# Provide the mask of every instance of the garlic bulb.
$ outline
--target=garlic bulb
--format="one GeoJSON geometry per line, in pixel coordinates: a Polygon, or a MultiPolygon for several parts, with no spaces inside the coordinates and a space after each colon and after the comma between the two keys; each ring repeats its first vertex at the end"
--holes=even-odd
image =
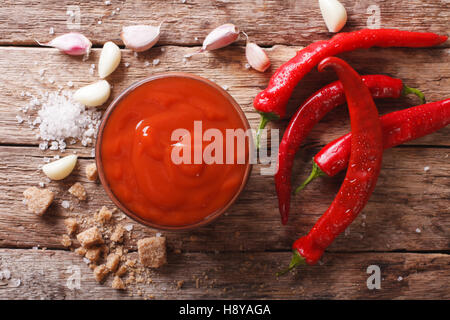
{"type": "Polygon", "coordinates": [[[160,37],[160,33],[161,23],[158,27],[147,25],[139,25],[123,27],[121,33],[121,37],[126,47],[136,52],[142,52],[147,50],[154,46],[158,41],[160,37]]]}
{"type": "Polygon", "coordinates": [[[201,51],[205,51],[205,50],[209,51],[221,48],[227,46],[237,40],[239,36],[239,29],[235,25],[231,24],[225,24],[216,28],[208,34],[203,43],[201,51]]]}
{"type": "Polygon", "coordinates": [[[319,4],[321,12],[327,27],[329,31],[334,33],[338,32],[345,26],[347,19],[347,15],[346,10],[342,4],[337,0],[319,0],[319,4]]]}
{"type": "Polygon", "coordinates": [[[246,52],[245,50],[247,60],[249,65],[254,69],[260,72],[264,72],[269,68],[271,64],[269,59],[265,51],[255,43],[249,42],[249,40],[248,36],[245,32],[241,32],[247,37],[246,52]]]}
{"type": "Polygon", "coordinates": [[[61,180],[67,177],[73,170],[76,164],[77,160],[77,155],[70,155],[50,163],[46,164],[42,167],[43,172],[45,173],[47,177],[53,180],[61,180]]]}
{"type": "Polygon", "coordinates": [[[96,82],[89,85],[83,87],[79,89],[74,93],[73,98],[80,103],[90,107],[99,106],[106,102],[110,95],[110,87],[109,83],[105,80],[101,80],[96,82]]]}
{"type": "Polygon", "coordinates": [[[118,66],[121,59],[121,55],[120,48],[114,43],[110,41],[105,43],[101,52],[98,65],[98,71],[100,78],[104,78],[111,74],[118,66]]]}

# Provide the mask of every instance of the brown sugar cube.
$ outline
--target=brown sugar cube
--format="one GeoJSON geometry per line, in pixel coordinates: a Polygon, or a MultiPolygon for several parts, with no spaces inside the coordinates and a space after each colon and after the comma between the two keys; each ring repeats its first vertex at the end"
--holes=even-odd
{"type": "Polygon", "coordinates": [[[70,187],[68,191],[74,196],[80,200],[86,200],[87,196],[85,188],[78,182],[76,183],[70,187]]]}
{"type": "Polygon", "coordinates": [[[30,187],[23,192],[24,197],[29,211],[39,216],[42,216],[48,208],[52,202],[54,198],[54,193],[47,189],[40,189],[36,187],[30,187]]]}
{"type": "Polygon", "coordinates": [[[97,227],[93,227],[91,228],[86,230],[78,234],[77,237],[78,241],[80,242],[83,247],[89,247],[96,244],[100,244],[103,243],[103,239],[101,234],[97,227]]]}
{"type": "Polygon", "coordinates": [[[125,230],[123,226],[121,225],[117,225],[115,229],[110,238],[113,242],[119,243],[123,242],[123,238],[125,230]]]}
{"type": "Polygon", "coordinates": [[[127,271],[127,267],[125,265],[121,265],[118,269],[116,273],[116,275],[120,277],[124,275],[127,271]]]}
{"type": "Polygon", "coordinates": [[[69,236],[65,234],[62,236],[61,243],[64,247],[70,247],[72,243],[72,242],[69,236]]]}
{"type": "Polygon", "coordinates": [[[85,257],[91,261],[92,262],[98,262],[100,258],[102,252],[102,248],[98,247],[99,248],[91,248],[86,250],[85,257]]]}
{"type": "Polygon", "coordinates": [[[85,170],[86,176],[89,181],[96,181],[98,177],[98,173],[97,168],[95,163],[92,163],[88,165],[85,170]]]}
{"type": "Polygon", "coordinates": [[[116,271],[119,264],[120,259],[119,255],[115,254],[109,254],[106,259],[106,265],[111,272],[115,272],[116,271]]]}
{"type": "Polygon", "coordinates": [[[96,267],[95,266],[94,272],[94,276],[96,281],[100,283],[101,282],[102,282],[109,273],[109,269],[106,267],[107,266],[103,264],[96,267]]]}
{"type": "Polygon", "coordinates": [[[83,247],[80,247],[76,249],[75,252],[77,254],[81,256],[85,256],[85,255],[87,251],[87,249],[83,247]]]}
{"type": "Polygon", "coordinates": [[[166,257],[166,241],[165,237],[151,237],[142,239],[137,242],[139,257],[142,264],[147,267],[155,268],[159,268],[167,262],[166,257]]]}
{"type": "Polygon", "coordinates": [[[67,234],[72,235],[75,233],[78,227],[78,224],[76,219],[74,218],[68,218],[64,220],[65,227],[66,225],[67,234]]]}
{"type": "Polygon", "coordinates": [[[123,290],[125,289],[125,285],[121,278],[119,276],[115,276],[113,281],[112,284],[112,288],[118,290],[123,290]]]}
{"type": "Polygon", "coordinates": [[[94,217],[97,222],[104,223],[109,222],[112,217],[112,211],[110,211],[107,207],[103,206],[102,207],[99,211],[95,213],[94,217]]]}

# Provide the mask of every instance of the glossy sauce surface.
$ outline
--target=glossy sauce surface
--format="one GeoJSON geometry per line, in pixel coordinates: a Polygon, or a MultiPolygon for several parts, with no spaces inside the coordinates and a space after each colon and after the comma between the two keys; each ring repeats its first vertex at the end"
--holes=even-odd
{"type": "MultiPolygon", "coordinates": [[[[105,178],[115,196],[125,207],[143,219],[161,226],[187,226],[201,221],[226,206],[239,190],[245,175],[246,164],[228,164],[224,163],[228,151],[236,159],[236,147],[230,150],[225,147],[225,129],[246,129],[242,119],[229,100],[215,89],[204,82],[195,79],[179,77],[170,77],[153,80],[138,87],[122,98],[109,117],[104,128],[101,147],[101,156],[105,178]],[[194,139],[194,121],[201,121],[202,133],[211,128],[219,129],[224,138],[223,154],[224,164],[206,164],[203,159],[197,164],[175,164],[172,155],[174,147],[190,145],[192,163],[195,148],[205,149],[211,142],[194,139]],[[186,129],[190,134],[173,142],[172,135],[175,129],[186,129]]],[[[176,154],[185,155],[182,151],[176,154]]]]}

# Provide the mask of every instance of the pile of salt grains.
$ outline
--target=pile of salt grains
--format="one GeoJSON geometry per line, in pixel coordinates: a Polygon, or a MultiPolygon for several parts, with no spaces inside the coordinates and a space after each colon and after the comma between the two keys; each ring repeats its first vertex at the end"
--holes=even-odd
{"type": "MultiPolygon", "coordinates": [[[[58,90],[53,92],[40,92],[35,96],[28,92],[22,92],[20,96],[30,98],[28,104],[21,108],[24,116],[19,115],[15,116],[19,124],[26,122],[33,129],[38,129],[37,139],[43,140],[38,146],[42,151],[47,149],[64,151],[68,143],[73,145],[79,140],[83,146],[89,146],[94,143],[99,125],[101,121],[101,113],[95,109],[89,109],[74,100],[72,91],[66,90],[58,90]],[[33,111],[37,110],[37,114],[33,111]]],[[[91,149],[92,156],[94,156],[95,150],[91,149]]]]}

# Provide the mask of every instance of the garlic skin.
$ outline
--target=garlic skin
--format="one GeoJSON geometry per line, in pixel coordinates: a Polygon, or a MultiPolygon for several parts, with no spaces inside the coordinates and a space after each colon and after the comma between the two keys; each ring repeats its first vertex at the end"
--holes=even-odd
{"type": "Polygon", "coordinates": [[[121,54],[120,49],[114,42],[108,41],[104,45],[100,55],[98,66],[98,72],[99,76],[103,79],[109,75],[117,68],[120,63],[121,58],[121,54]]]}
{"type": "Polygon", "coordinates": [[[239,29],[235,25],[231,24],[225,24],[216,28],[208,34],[204,41],[202,46],[201,51],[209,51],[218,49],[227,46],[237,40],[239,36],[239,29]]]}
{"type": "Polygon", "coordinates": [[[70,155],[50,163],[44,165],[42,168],[43,171],[47,177],[53,180],[61,180],[65,178],[70,175],[74,168],[77,162],[77,155],[70,155]]]}
{"type": "Polygon", "coordinates": [[[48,46],[56,48],[65,53],[69,55],[75,55],[75,56],[87,54],[88,55],[92,46],[90,40],[80,33],[73,32],[71,33],[67,33],[63,35],[57,37],[47,43],[42,44],[38,42],[39,45],[44,46],[48,46]]]}
{"type": "Polygon", "coordinates": [[[122,31],[120,36],[126,47],[136,52],[142,52],[147,50],[154,46],[159,40],[160,36],[160,32],[161,24],[157,27],[148,25],[139,25],[123,27],[122,31]]]}
{"type": "Polygon", "coordinates": [[[246,57],[249,64],[252,68],[260,72],[264,72],[269,68],[271,64],[269,59],[265,51],[255,43],[247,42],[246,47],[246,57]]]}
{"type": "Polygon", "coordinates": [[[73,97],[76,101],[86,106],[91,107],[99,106],[105,103],[109,97],[111,89],[109,83],[105,80],[101,80],[96,82],[78,89],[74,94],[73,97]]]}
{"type": "Polygon", "coordinates": [[[347,21],[347,13],[345,7],[337,0],[319,0],[319,4],[322,15],[327,27],[329,31],[335,33],[340,31],[345,25],[347,21]]]}

